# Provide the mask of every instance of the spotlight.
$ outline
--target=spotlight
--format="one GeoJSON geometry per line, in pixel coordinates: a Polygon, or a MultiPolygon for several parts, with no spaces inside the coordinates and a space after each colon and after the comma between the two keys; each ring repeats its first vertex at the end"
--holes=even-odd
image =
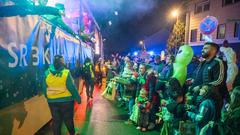
{"type": "Polygon", "coordinates": [[[136,52],[134,52],[134,56],[137,56],[139,54],[136,52]]]}
{"type": "Polygon", "coordinates": [[[153,53],[155,52],[151,51],[148,53],[152,56],[155,54],[153,53]]]}
{"type": "Polygon", "coordinates": [[[117,17],[118,15],[118,11],[115,11],[114,13],[117,17]]]}
{"type": "Polygon", "coordinates": [[[112,22],[110,21],[108,21],[109,26],[113,25],[112,24],[112,22]]]}

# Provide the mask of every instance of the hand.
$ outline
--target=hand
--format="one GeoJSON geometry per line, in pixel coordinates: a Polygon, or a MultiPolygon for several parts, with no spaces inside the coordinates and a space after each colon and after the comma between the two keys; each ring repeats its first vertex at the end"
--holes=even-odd
{"type": "Polygon", "coordinates": [[[200,131],[199,135],[206,135],[207,131],[209,128],[213,128],[214,122],[213,121],[209,121],[209,123],[204,126],[200,131]]]}
{"type": "Polygon", "coordinates": [[[185,106],[185,110],[188,111],[191,109],[190,105],[186,104],[185,106]]]}
{"type": "Polygon", "coordinates": [[[199,92],[200,88],[200,86],[197,86],[193,88],[193,91],[194,93],[199,92]]]}
{"type": "Polygon", "coordinates": [[[228,112],[230,108],[230,104],[228,102],[225,106],[225,107],[228,112]]]}
{"type": "Polygon", "coordinates": [[[163,94],[161,90],[159,91],[157,91],[157,92],[161,98],[163,98],[163,94]]]}
{"type": "Polygon", "coordinates": [[[160,123],[162,119],[163,118],[158,117],[160,118],[156,119],[155,123],[157,124],[161,124],[160,123]]]}
{"type": "Polygon", "coordinates": [[[190,118],[194,118],[193,117],[195,118],[195,114],[194,112],[188,111],[186,112],[188,117],[190,118]]]}
{"type": "Polygon", "coordinates": [[[150,68],[147,72],[147,76],[148,76],[153,73],[155,72],[151,69],[150,68]]]}
{"type": "Polygon", "coordinates": [[[214,124],[214,121],[209,121],[208,125],[209,123],[209,127],[213,128],[214,124]]]}
{"type": "Polygon", "coordinates": [[[159,112],[163,111],[162,110],[161,106],[160,108],[159,106],[159,112]]]}
{"type": "Polygon", "coordinates": [[[164,106],[167,104],[167,101],[163,99],[162,101],[161,99],[161,105],[164,106]]]}

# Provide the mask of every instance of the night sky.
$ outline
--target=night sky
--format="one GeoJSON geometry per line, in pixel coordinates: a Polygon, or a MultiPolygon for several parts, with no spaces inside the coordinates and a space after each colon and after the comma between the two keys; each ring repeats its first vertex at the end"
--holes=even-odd
{"type": "MultiPolygon", "coordinates": [[[[99,25],[104,39],[106,39],[104,42],[104,48],[105,54],[116,53],[116,52],[125,53],[130,52],[137,49],[140,49],[138,42],[143,39],[152,35],[160,30],[165,30],[170,31],[174,22],[174,19],[169,17],[170,15],[170,11],[178,6],[181,0],[101,0],[101,2],[98,0],[89,0],[89,6],[95,18],[99,25]],[[109,21],[113,22],[111,26],[109,25],[109,21]],[[119,15],[115,15],[115,11],[117,11],[119,15]]],[[[151,46],[150,48],[146,45],[147,50],[152,49],[158,46],[151,46]]]]}

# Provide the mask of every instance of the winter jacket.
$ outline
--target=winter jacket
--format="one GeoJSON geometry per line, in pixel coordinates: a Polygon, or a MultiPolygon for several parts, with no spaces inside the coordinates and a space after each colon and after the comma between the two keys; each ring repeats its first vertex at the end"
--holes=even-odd
{"type": "Polygon", "coordinates": [[[139,108],[141,112],[150,112],[151,105],[150,104],[150,103],[147,98],[144,98],[139,96],[138,98],[137,96],[137,103],[139,108]]]}
{"type": "MultiPolygon", "coordinates": [[[[200,130],[207,124],[208,124],[209,121],[215,121],[216,119],[216,109],[214,101],[210,99],[206,99],[200,104],[198,112],[188,112],[187,114],[189,118],[195,122],[197,122],[197,134],[199,134],[200,130]]],[[[206,135],[212,135],[213,133],[211,128],[209,129],[208,130],[206,135]]]]}
{"type": "Polygon", "coordinates": [[[214,86],[221,86],[224,82],[225,84],[226,76],[226,69],[225,69],[223,61],[218,58],[215,57],[209,61],[206,61],[206,60],[201,63],[200,63],[195,72],[196,72],[196,76],[195,74],[194,79],[193,86],[198,86],[204,84],[210,84],[214,86]]]}
{"type": "Polygon", "coordinates": [[[225,135],[240,135],[240,107],[238,107],[236,108],[230,112],[228,112],[225,116],[225,118],[223,122],[223,130],[225,135]]]}

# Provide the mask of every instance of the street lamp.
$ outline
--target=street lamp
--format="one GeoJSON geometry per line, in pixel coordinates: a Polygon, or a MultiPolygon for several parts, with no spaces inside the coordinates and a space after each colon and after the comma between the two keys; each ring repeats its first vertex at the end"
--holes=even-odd
{"type": "Polygon", "coordinates": [[[172,14],[172,17],[177,18],[178,21],[179,12],[176,8],[175,10],[173,10],[171,14],[172,14]]]}
{"type": "Polygon", "coordinates": [[[144,40],[140,40],[139,43],[142,47],[142,50],[146,50],[144,40]]]}

